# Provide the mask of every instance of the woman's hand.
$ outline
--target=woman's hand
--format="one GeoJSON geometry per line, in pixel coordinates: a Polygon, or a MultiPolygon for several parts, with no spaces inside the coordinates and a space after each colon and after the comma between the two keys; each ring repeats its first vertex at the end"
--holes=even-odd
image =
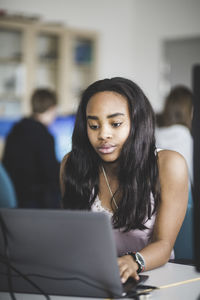
{"type": "Polygon", "coordinates": [[[139,280],[139,277],[137,273],[138,266],[136,262],[133,260],[132,256],[128,255],[123,256],[118,258],[118,263],[120,274],[121,279],[122,283],[125,283],[129,277],[133,277],[135,280],[139,280]]]}

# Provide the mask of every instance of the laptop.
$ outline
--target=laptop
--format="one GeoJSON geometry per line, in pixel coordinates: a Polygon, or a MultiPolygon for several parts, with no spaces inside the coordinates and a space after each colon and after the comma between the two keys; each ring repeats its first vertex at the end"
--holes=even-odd
{"type": "MultiPolygon", "coordinates": [[[[0,291],[5,292],[10,292],[27,293],[50,295],[59,295],[93,297],[107,297],[118,298],[124,296],[138,284],[133,280],[129,280],[126,285],[122,285],[118,269],[116,248],[110,220],[106,214],[86,211],[54,210],[30,209],[0,209],[0,291]]],[[[141,275],[140,282],[142,282],[149,276],[141,275]]]]}

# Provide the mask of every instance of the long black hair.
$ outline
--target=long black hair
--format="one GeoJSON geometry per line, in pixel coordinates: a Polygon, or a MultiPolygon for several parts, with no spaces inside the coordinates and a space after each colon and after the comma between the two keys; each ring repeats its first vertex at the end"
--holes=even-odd
{"type": "Polygon", "coordinates": [[[108,91],[112,91],[121,95],[128,100],[131,122],[131,126],[130,133],[122,149],[118,160],[119,164],[119,172],[118,177],[120,186],[119,187],[122,197],[118,204],[118,208],[113,215],[113,224],[114,228],[123,228],[125,232],[134,229],[145,229],[145,223],[157,210],[160,200],[160,189],[157,158],[154,133],[155,125],[155,116],[151,105],[141,89],[131,80],[119,77],[109,79],[99,80],[90,85],[83,93],[76,117],[75,125],[72,137],[72,150],[69,155],[65,165],[62,179],[64,186],[63,207],[69,209],[85,209],[90,210],[99,190],[98,184],[99,180],[99,171],[101,164],[101,159],[90,144],[87,133],[87,129],[86,110],[88,102],[93,95],[99,92],[108,91]],[[151,194],[154,199],[154,204],[152,207],[151,194]]]}

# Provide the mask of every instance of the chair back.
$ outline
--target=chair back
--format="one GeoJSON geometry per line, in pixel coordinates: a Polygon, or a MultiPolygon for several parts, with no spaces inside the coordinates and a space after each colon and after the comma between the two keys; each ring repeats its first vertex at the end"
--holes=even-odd
{"type": "Polygon", "coordinates": [[[0,164],[0,208],[16,208],[17,206],[17,200],[15,191],[14,186],[6,170],[2,164],[1,162],[0,164]]]}

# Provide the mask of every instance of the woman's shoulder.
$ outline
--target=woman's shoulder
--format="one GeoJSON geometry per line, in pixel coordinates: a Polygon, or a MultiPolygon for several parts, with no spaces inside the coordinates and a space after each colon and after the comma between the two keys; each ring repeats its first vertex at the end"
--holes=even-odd
{"type": "Polygon", "coordinates": [[[179,152],[172,150],[170,150],[158,149],[158,159],[159,165],[179,163],[180,164],[185,164],[185,158],[179,152]]]}
{"type": "Polygon", "coordinates": [[[60,170],[61,174],[62,174],[66,163],[70,155],[70,153],[67,153],[63,158],[61,162],[60,170]]]}
{"type": "Polygon", "coordinates": [[[161,160],[161,159],[163,160],[167,160],[165,159],[170,160],[174,159],[177,160],[175,159],[181,160],[183,159],[184,161],[184,157],[178,152],[174,150],[171,150],[158,148],[157,151],[158,155],[158,159],[161,160]]]}
{"type": "Polygon", "coordinates": [[[160,173],[169,174],[169,175],[174,177],[179,176],[187,176],[187,166],[185,158],[179,153],[175,151],[171,150],[161,150],[159,151],[158,152],[158,161],[159,171],[160,173]]]}

